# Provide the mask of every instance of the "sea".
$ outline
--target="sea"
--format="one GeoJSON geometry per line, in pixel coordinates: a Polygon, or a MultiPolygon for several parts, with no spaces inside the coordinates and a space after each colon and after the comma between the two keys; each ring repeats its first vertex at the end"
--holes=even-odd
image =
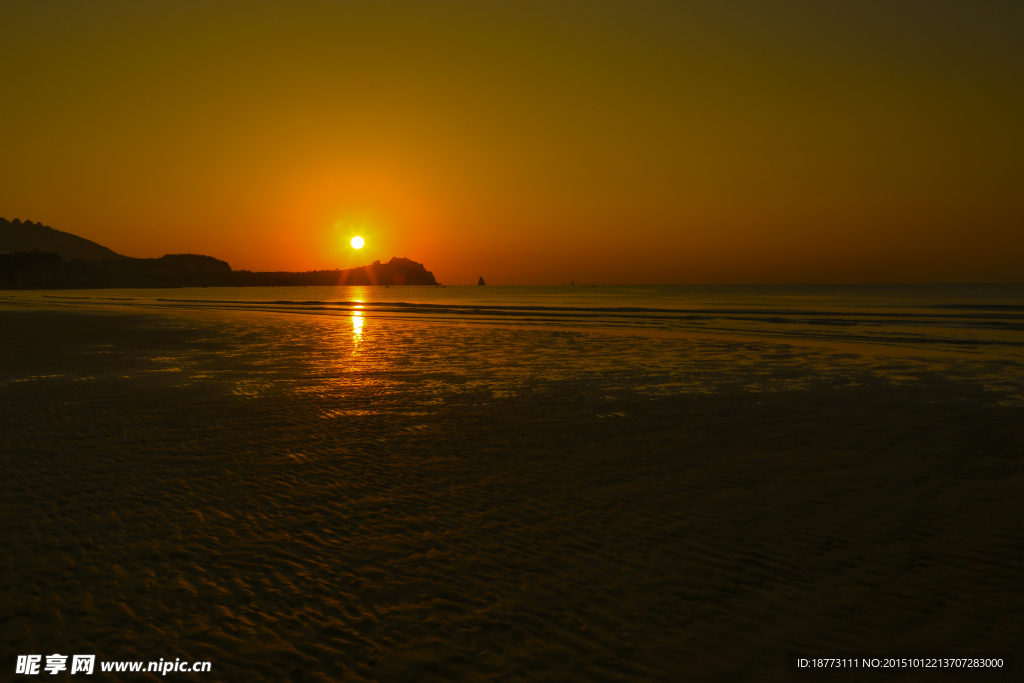
{"type": "Polygon", "coordinates": [[[360,318],[362,328],[380,320],[580,330],[785,341],[800,343],[859,344],[924,352],[938,350],[1024,361],[1024,285],[934,285],[752,285],[566,286],[508,286],[204,288],[22,292],[0,294],[0,301],[32,301],[86,309],[230,311],[360,318]]]}
{"type": "MultiPolygon", "coordinates": [[[[258,393],[280,385],[284,376],[366,391],[369,385],[386,394],[485,392],[495,396],[518,395],[530,387],[569,381],[591,386],[584,393],[613,394],[616,387],[641,396],[723,391],[726,387],[756,392],[773,392],[813,387],[956,380],[983,387],[1004,404],[1024,404],[1024,285],[939,285],[585,286],[511,286],[194,288],[45,291],[17,291],[0,295],[0,306],[25,306],[84,313],[132,314],[167,320],[231,340],[234,357],[261,358],[237,378],[237,391],[258,393]]],[[[226,364],[225,355],[208,354],[201,370],[194,352],[167,355],[169,365],[203,378],[226,364]]]]}

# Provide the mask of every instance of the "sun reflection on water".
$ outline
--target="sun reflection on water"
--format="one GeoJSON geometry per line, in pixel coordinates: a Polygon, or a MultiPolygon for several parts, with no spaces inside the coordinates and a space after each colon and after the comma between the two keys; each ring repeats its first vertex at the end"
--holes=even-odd
{"type": "MultiPolygon", "coordinates": [[[[353,327],[353,341],[357,344],[361,339],[364,321],[362,314],[363,305],[362,304],[362,299],[355,299],[351,318],[353,327]]],[[[354,347],[353,352],[357,351],[354,347]]]]}

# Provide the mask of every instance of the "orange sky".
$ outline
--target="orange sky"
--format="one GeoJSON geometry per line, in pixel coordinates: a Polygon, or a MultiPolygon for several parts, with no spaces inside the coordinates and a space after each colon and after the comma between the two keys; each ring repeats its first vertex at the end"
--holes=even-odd
{"type": "Polygon", "coordinates": [[[582,2],[60,2],[8,0],[0,5],[0,77],[5,97],[0,112],[0,217],[37,220],[139,258],[182,252],[207,253],[249,270],[335,268],[403,255],[425,263],[443,283],[472,283],[481,275],[493,284],[1024,281],[1024,11],[1020,2],[582,2]],[[356,232],[368,240],[361,253],[346,246],[356,232]]]}

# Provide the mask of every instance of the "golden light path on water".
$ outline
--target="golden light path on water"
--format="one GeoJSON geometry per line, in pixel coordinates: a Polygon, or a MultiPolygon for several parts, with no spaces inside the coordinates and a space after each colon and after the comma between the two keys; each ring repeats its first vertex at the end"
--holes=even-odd
{"type": "Polygon", "coordinates": [[[352,318],[354,341],[358,341],[361,337],[364,322],[362,314],[362,308],[361,299],[356,299],[357,304],[356,304],[352,313],[352,318]]]}

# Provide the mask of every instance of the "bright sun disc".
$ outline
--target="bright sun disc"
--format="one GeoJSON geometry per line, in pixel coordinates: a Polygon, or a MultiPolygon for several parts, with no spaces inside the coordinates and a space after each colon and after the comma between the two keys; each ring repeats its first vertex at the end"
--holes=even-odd
{"type": "Polygon", "coordinates": [[[359,236],[356,236],[352,238],[350,243],[353,248],[357,249],[361,249],[365,243],[363,238],[359,236]]]}

